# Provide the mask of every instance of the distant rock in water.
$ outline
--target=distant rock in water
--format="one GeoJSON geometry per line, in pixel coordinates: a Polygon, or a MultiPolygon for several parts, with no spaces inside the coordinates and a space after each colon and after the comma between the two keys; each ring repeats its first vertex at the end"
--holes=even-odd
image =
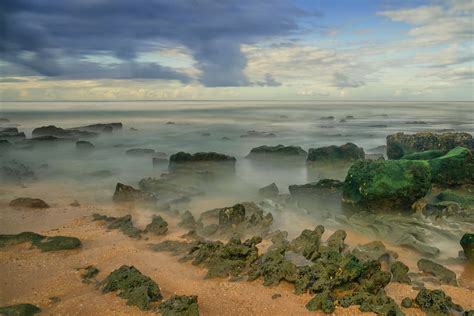
{"type": "Polygon", "coordinates": [[[325,117],[321,117],[320,120],[327,120],[325,121],[329,120],[333,120],[336,118],[333,116],[327,116],[325,117]]]}
{"type": "Polygon", "coordinates": [[[62,144],[67,144],[78,141],[77,138],[69,137],[59,137],[47,135],[45,136],[40,136],[27,139],[25,139],[20,143],[19,144],[28,148],[28,147],[45,146],[56,146],[62,144]]]}
{"type": "Polygon", "coordinates": [[[0,123],[7,123],[11,121],[7,118],[1,117],[0,117],[0,123]]]}
{"type": "Polygon", "coordinates": [[[279,190],[276,184],[274,183],[271,184],[262,188],[258,190],[259,195],[265,198],[272,198],[278,196],[279,192],[279,190]]]}
{"type": "Polygon", "coordinates": [[[90,151],[94,149],[95,149],[95,147],[91,142],[85,141],[79,141],[77,142],[76,143],[76,149],[80,150],[81,151],[90,151]]]}
{"type": "Polygon", "coordinates": [[[236,158],[232,156],[214,152],[200,152],[193,154],[183,152],[179,152],[172,155],[169,160],[169,170],[172,171],[187,170],[199,170],[215,172],[220,173],[235,173],[236,158]]]}
{"type": "Polygon", "coordinates": [[[343,189],[343,202],[361,209],[365,209],[385,211],[400,209],[404,209],[409,210],[414,202],[427,194],[431,187],[431,176],[430,167],[427,161],[391,160],[385,161],[380,160],[376,161],[356,161],[350,168],[346,177],[343,189]]]}
{"type": "Polygon", "coordinates": [[[414,125],[425,125],[429,124],[423,121],[407,121],[409,122],[405,122],[405,124],[414,125]]]}
{"type": "Polygon", "coordinates": [[[113,131],[122,129],[123,127],[122,123],[118,122],[116,123],[103,123],[95,124],[84,126],[72,128],[72,130],[76,130],[92,132],[97,133],[109,133],[113,131]]]}
{"type": "Polygon", "coordinates": [[[465,147],[470,150],[474,150],[474,140],[471,134],[467,133],[453,133],[449,132],[445,133],[419,132],[420,133],[410,134],[398,133],[387,136],[387,155],[389,159],[399,159],[404,156],[418,152],[421,152],[431,150],[440,150],[446,152],[459,146],[465,147]]]}
{"type": "Polygon", "coordinates": [[[474,234],[472,233],[467,233],[465,234],[464,234],[460,241],[460,245],[462,246],[464,253],[466,257],[470,262],[474,263],[474,234]]]}
{"type": "Polygon", "coordinates": [[[277,136],[275,134],[271,132],[258,131],[250,130],[252,131],[247,131],[246,134],[240,135],[241,138],[272,138],[277,136]]]}
{"type": "Polygon", "coordinates": [[[31,198],[25,197],[21,197],[23,198],[19,198],[12,200],[9,204],[10,206],[16,208],[33,208],[38,209],[45,208],[49,208],[49,206],[47,203],[40,199],[31,198]]]}
{"type": "Polygon", "coordinates": [[[127,156],[128,155],[135,156],[151,156],[155,154],[155,150],[154,149],[140,148],[134,148],[126,151],[127,156]]]}
{"type": "Polygon", "coordinates": [[[24,132],[19,132],[17,128],[13,127],[9,127],[7,128],[0,128],[0,139],[5,140],[13,141],[14,142],[22,140],[26,138],[26,136],[24,132]]]}
{"type": "Polygon", "coordinates": [[[50,126],[46,126],[35,128],[32,132],[32,136],[36,137],[43,136],[52,136],[64,138],[82,138],[95,137],[99,135],[94,132],[70,129],[65,129],[52,125],[48,125],[50,126]]]}
{"type": "Polygon", "coordinates": [[[307,156],[307,152],[298,146],[283,146],[285,145],[268,146],[264,145],[251,149],[250,153],[245,157],[249,159],[264,160],[264,161],[271,160],[284,160],[304,161],[307,156]]]}
{"type": "Polygon", "coordinates": [[[359,147],[352,143],[347,143],[338,147],[334,145],[330,146],[317,148],[313,148],[309,149],[307,159],[307,164],[316,163],[345,163],[365,159],[365,154],[363,148],[359,147]]]}
{"type": "Polygon", "coordinates": [[[113,197],[113,202],[129,202],[148,203],[152,203],[157,201],[157,197],[152,193],[143,191],[136,189],[131,186],[125,185],[121,183],[117,183],[115,191],[113,197]]]}

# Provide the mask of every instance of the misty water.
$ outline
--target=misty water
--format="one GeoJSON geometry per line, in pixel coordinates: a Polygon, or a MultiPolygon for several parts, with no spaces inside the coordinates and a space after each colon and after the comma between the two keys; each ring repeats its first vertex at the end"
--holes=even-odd
{"type": "MultiPolygon", "coordinates": [[[[123,122],[123,129],[89,139],[95,146],[95,150],[89,153],[78,153],[73,142],[52,148],[18,149],[0,157],[3,162],[14,159],[31,167],[35,172],[39,183],[72,191],[81,202],[109,205],[117,182],[121,182],[136,187],[139,180],[146,177],[157,177],[168,171],[166,163],[154,168],[151,156],[132,156],[124,154],[126,150],[134,148],[148,148],[171,155],[182,150],[190,153],[213,151],[237,157],[236,179],[223,181],[205,196],[194,199],[186,208],[198,214],[211,208],[228,206],[241,201],[262,200],[257,197],[258,189],[273,182],[277,184],[281,193],[288,193],[288,186],[292,184],[302,184],[328,177],[343,180],[347,169],[321,170],[315,173],[308,172],[304,164],[295,166],[260,164],[256,165],[244,158],[252,148],[262,145],[296,145],[306,149],[332,145],[339,145],[352,142],[365,149],[366,154],[378,154],[386,142],[386,136],[398,132],[407,132],[452,130],[474,133],[473,104],[469,102],[311,102],[283,101],[279,102],[247,101],[205,102],[176,101],[172,102],[49,102],[1,103],[0,116],[11,120],[0,127],[16,126],[30,138],[33,128],[50,125],[67,128],[99,123],[123,122]],[[91,177],[86,174],[106,169],[112,172],[111,177],[91,177]],[[246,137],[248,131],[266,132],[267,137],[246,137]]],[[[291,237],[300,232],[302,227],[314,227],[322,218],[312,214],[288,211],[274,218],[278,226],[289,231],[291,237]]],[[[458,246],[451,248],[458,242],[438,240],[449,256],[455,256],[458,246]]],[[[13,198],[2,193],[2,199],[13,198]]],[[[328,211],[321,207],[321,213],[328,211]]]]}

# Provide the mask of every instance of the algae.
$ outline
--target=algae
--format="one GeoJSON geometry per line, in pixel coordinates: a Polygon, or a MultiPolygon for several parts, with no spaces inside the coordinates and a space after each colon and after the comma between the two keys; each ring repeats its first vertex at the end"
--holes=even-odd
{"type": "Polygon", "coordinates": [[[199,316],[198,300],[197,296],[183,296],[174,295],[159,305],[159,312],[164,316],[199,316]]]}
{"type": "Polygon", "coordinates": [[[463,312],[462,307],[452,302],[452,298],[448,296],[441,290],[431,290],[424,288],[422,288],[417,295],[415,299],[416,304],[426,313],[429,315],[437,316],[438,315],[454,315],[456,311],[458,313],[463,312]]]}
{"type": "Polygon", "coordinates": [[[28,242],[32,243],[32,246],[37,248],[44,252],[53,251],[76,249],[81,247],[81,242],[78,238],[72,237],[60,236],[56,236],[50,237],[31,232],[22,232],[22,233],[10,235],[0,235],[0,247],[4,247],[8,245],[13,245],[28,242]]]}
{"type": "Polygon", "coordinates": [[[40,308],[34,305],[30,304],[17,304],[15,305],[8,306],[2,307],[0,307],[0,315],[11,316],[30,316],[41,312],[40,308]]]}

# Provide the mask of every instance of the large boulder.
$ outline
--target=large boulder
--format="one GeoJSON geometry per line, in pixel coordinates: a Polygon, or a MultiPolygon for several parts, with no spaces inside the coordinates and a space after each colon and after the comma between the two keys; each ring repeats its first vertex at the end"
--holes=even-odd
{"type": "Polygon", "coordinates": [[[462,146],[470,150],[474,150],[474,140],[471,134],[467,133],[456,133],[448,132],[444,133],[420,132],[419,133],[411,134],[398,133],[387,136],[387,155],[389,159],[399,159],[404,156],[418,152],[433,150],[440,150],[446,152],[458,146],[462,146]]]}
{"type": "Polygon", "coordinates": [[[343,189],[343,202],[361,209],[379,210],[402,209],[409,209],[414,202],[427,194],[431,187],[431,176],[429,163],[425,161],[396,160],[380,161],[357,161],[350,168],[346,177],[343,189]]]}
{"type": "Polygon", "coordinates": [[[251,149],[250,153],[245,158],[251,159],[255,159],[266,160],[270,159],[275,160],[281,160],[279,159],[289,160],[304,161],[307,156],[307,152],[298,146],[283,146],[285,145],[268,146],[264,145],[251,149]]]}
{"type": "Polygon", "coordinates": [[[179,152],[172,155],[169,160],[169,170],[171,171],[190,170],[195,171],[199,170],[204,171],[218,172],[229,173],[235,173],[236,158],[232,156],[214,152],[200,152],[193,154],[183,152],[179,152]]]}
{"type": "Polygon", "coordinates": [[[365,159],[365,154],[363,148],[359,147],[352,143],[347,143],[338,147],[334,145],[325,147],[315,148],[310,148],[308,154],[307,159],[307,163],[323,162],[326,163],[345,163],[365,159]]]}

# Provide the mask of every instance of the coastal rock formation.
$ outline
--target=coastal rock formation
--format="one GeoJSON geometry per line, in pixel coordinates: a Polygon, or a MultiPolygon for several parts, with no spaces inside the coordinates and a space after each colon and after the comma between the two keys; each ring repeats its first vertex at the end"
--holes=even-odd
{"type": "Polygon", "coordinates": [[[423,287],[416,296],[415,301],[419,308],[428,315],[452,315],[455,313],[459,314],[463,312],[463,308],[457,304],[453,303],[451,297],[447,296],[442,290],[430,290],[423,287]]]}
{"type": "Polygon", "coordinates": [[[159,305],[159,311],[161,315],[166,316],[199,316],[198,299],[196,295],[190,296],[178,295],[174,295],[167,300],[159,305]]]}
{"type": "Polygon", "coordinates": [[[347,143],[338,147],[334,145],[330,146],[317,148],[313,148],[309,149],[307,159],[307,164],[316,163],[346,163],[358,160],[362,160],[365,159],[365,154],[363,148],[359,147],[352,143],[347,143]]]}
{"type": "Polygon", "coordinates": [[[17,198],[13,200],[9,203],[10,206],[14,208],[32,208],[36,209],[49,208],[49,206],[47,203],[40,199],[24,197],[20,197],[22,198],[17,198]]]}
{"type": "Polygon", "coordinates": [[[193,154],[183,152],[179,152],[172,155],[169,160],[169,171],[192,170],[196,171],[197,170],[214,172],[219,173],[229,173],[234,174],[235,170],[236,158],[228,155],[214,152],[200,152],[193,154]]]}
{"type": "Polygon", "coordinates": [[[115,191],[113,197],[113,202],[128,202],[149,203],[153,203],[157,201],[157,197],[152,193],[139,190],[136,189],[131,186],[125,185],[121,183],[117,183],[115,191]]]}
{"type": "Polygon", "coordinates": [[[104,221],[108,224],[106,229],[116,229],[120,231],[125,235],[132,238],[140,239],[141,237],[142,231],[134,226],[132,220],[132,215],[126,215],[122,217],[109,217],[105,215],[101,215],[96,213],[92,215],[94,221],[104,221]]]}
{"type": "Polygon", "coordinates": [[[418,152],[421,152],[431,150],[440,150],[446,152],[459,146],[465,147],[470,150],[474,150],[474,140],[471,134],[467,133],[453,133],[451,132],[441,133],[421,132],[413,134],[405,134],[401,132],[387,136],[387,155],[389,159],[399,159],[404,156],[418,152]]]}
{"type": "Polygon", "coordinates": [[[132,156],[151,156],[155,154],[155,150],[154,149],[142,148],[134,148],[132,149],[126,150],[126,154],[132,156]]]}
{"type": "Polygon", "coordinates": [[[10,235],[6,234],[4,235],[0,235],[0,247],[4,247],[10,245],[14,245],[27,242],[31,243],[32,246],[44,252],[53,251],[76,249],[81,247],[81,241],[77,238],[73,237],[57,236],[50,237],[31,232],[22,232],[22,233],[10,235]]]}
{"type": "Polygon", "coordinates": [[[16,142],[22,140],[26,138],[26,136],[24,132],[19,132],[17,128],[13,127],[9,127],[5,128],[0,128],[0,139],[4,140],[8,140],[14,142],[16,142]]]}
{"type": "Polygon", "coordinates": [[[471,151],[466,148],[460,147],[456,147],[443,156],[430,160],[429,161],[431,172],[432,182],[442,185],[474,184],[474,158],[471,151]]]}
{"type": "Polygon", "coordinates": [[[48,126],[44,126],[36,128],[32,131],[32,136],[36,137],[45,136],[53,136],[63,138],[84,138],[95,137],[99,135],[95,132],[83,131],[81,130],[65,129],[51,125],[48,126]]]}
{"type": "Polygon", "coordinates": [[[239,136],[242,138],[273,138],[277,136],[275,134],[271,132],[260,131],[250,130],[252,131],[247,131],[246,134],[243,134],[239,136]]]}
{"type": "Polygon", "coordinates": [[[245,157],[249,159],[264,160],[287,160],[304,161],[307,156],[307,152],[298,146],[283,146],[285,145],[268,146],[264,145],[251,149],[250,153],[245,157]]]}
{"type": "Polygon", "coordinates": [[[458,286],[455,272],[452,271],[439,264],[427,259],[420,259],[417,263],[418,269],[423,272],[435,277],[442,283],[449,284],[447,285],[458,286]]]}
{"type": "Polygon", "coordinates": [[[430,168],[428,162],[422,161],[396,160],[379,161],[358,161],[353,164],[347,174],[343,188],[343,202],[349,205],[362,209],[380,210],[409,209],[416,200],[426,195],[431,187],[431,179],[430,168]]]}
{"type": "Polygon", "coordinates": [[[467,234],[464,234],[460,241],[460,245],[462,246],[464,253],[466,257],[470,262],[474,263],[474,234],[470,233],[465,233],[467,234]]]}
{"type": "Polygon", "coordinates": [[[80,150],[81,151],[90,151],[94,149],[95,149],[95,147],[91,142],[85,141],[77,141],[76,144],[76,149],[80,150]]]}
{"type": "Polygon", "coordinates": [[[95,124],[84,126],[72,128],[73,130],[77,130],[93,132],[98,133],[109,133],[113,131],[122,129],[123,125],[119,122],[115,123],[103,123],[95,124]]]}
{"type": "Polygon", "coordinates": [[[146,226],[145,231],[145,232],[150,233],[152,233],[156,235],[164,235],[167,233],[168,229],[168,224],[161,216],[157,215],[153,215],[152,222],[146,226]]]}
{"type": "Polygon", "coordinates": [[[36,178],[35,173],[26,165],[15,160],[11,160],[6,162],[3,166],[0,167],[0,182],[20,184],[28,180],[35,180],[36,178]]]}

